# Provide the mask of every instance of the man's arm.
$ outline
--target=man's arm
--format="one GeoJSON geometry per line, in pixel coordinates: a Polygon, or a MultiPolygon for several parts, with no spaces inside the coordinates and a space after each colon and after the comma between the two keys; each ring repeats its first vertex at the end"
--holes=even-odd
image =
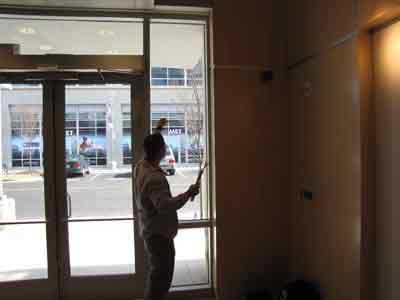
{"type": "Polygon", "coordinates": [[[179,195],[175,197],[171,197],[171,193],[170,192],[168,183],[166,179],[161,175],[157,175],[148,182],[146,186],[146,190],[148,193],[149,197],[157,211],[161,213],[179,210],[181,208],[187,203],[190,198],[192,194],[188,191],[179,195]]]}

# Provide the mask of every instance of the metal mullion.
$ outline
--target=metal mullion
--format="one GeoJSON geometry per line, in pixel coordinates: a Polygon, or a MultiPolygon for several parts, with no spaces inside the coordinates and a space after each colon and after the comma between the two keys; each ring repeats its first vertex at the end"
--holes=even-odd
{"type": "MultiPolygon", "coordinates": [[[[39,136],[42,136],[43,138],[43,118],[44,118],[43,114],[44,108],[42,111],[41,118],[39,120],[39,136]]],[[[43,161],[44,157],[43,158],[44,149],[43,144],[39,147],[40,153],[40,167],[44,169],[43,161]]]]}
{"type": "MultiPolygon", "coordinates": [[[[84,17],[67,17],[67,15],[64,19],[61,17],[55,19],[54,17],[55,16],[46,18],[45,17],[37,18],[35,14],[33,18],[31,15],[27,16],[23,16],[19,15],[18,17],[8,16],[3,14],[0,18],[0,19],[15,20],[33,21],[37,20],[44,21],[56,21],[54,20],[66,22],[88,21],[96,23],[96,22],[109,23],[126,23],[130,24],[133,23],[142,24],[142,19],[140,18],[120,18],[112,20],[112,18],[102,17],[89,19],[89,20],[84,17]]],[[[1,3],[0,5],[0,10],[1,8],[1,3]]]]}
{"type": "Polygon", "coordinates": [[[133,221],[136,219],[134,218],[124,218],[120,217],[122,218],[92,218],[86,219],[88,218],[76,219],[68,219],[67,221],[70,223],[89,222],[102,222],[119,221],[133,221]]]}
{"type": "Polygon", "coordinates": [[[207,171],[208,201],[208,218],[210,223],[208,239],[208,245],[209,273],[209,281],[212,291],[215,292],[215,275],[216,277],[215,269],[216,263],[214,259],[216,259],[215,252],[215,237],[214,204],[214,166],[215,168],[213,153],[214,141],[214,137],[212,129],[213,127],[213,113],[212,106],[213,102],[211,69],[210,66],[212,62],[212,51],[211,42],[212,38],[211,34],[211,21],[209,17],[206,19],[204,41],[204,63],[205,65],[203,83],[205,86],[206,106],[204,116],[207,121],[205,131],[207,134],[206,138],[207,144],[207,148],[206,150],[209,167],[207,171]]]}
{"type": "MultiPolygon", "coordinates": [[[[134,167],[143,156],[142,142],[149,133],[150,121],[150,18],[146,17],[143,21],[143,39],[144,61],[144,76],[135,80],[131,85],[131,147],[133,156],[132,163],[132,175],[134,174],[134,167]]],[[[145,267],[146,261],[143,241],[140,236],[135,197],[135,185],[134,176],[132,176],[133,205],[134,209],[134,222],[135,258],[135,265],[138,285],[144,288],[145,274],[145,267]]]]}
{"type": "MultiPolygon", "coordinates": [[[[75,72],[78,70],[92,70],[92,72],[96,70],[108,70],[108,69],[142,73],[144,68],[143,57],[140,55],[84,55],[62,54],[57,54],[37,55],[4,55],[4,59],[0,61],[0,69],[11,71],[14,70],[36,70],[42,66],[56,66],[58,70],[67,71],[67,74],[75,72]]],[[[68,78],[56,78],[62,80],[68,80],[68,78]]],[[[72,79],[76,80],[76,76],[72,75],[72,79]]],[[[51,75],[57,76],[57,72],[51,75]]]]}
{"type": "Polygon", "coordinates": [[[60,283],[58,263],[58,243],[57,239],[58,235],[57,211],[55,186],[54,182],[55,178],[55,168],[54,164],[55,160],[55,151],[54,112],[54,98],[53,87],[50,82],[45,82],[42,84],[43,92],[43,103],[42,122],[43,144],[43,163],[45,203],[46,225],[47,248],[48,266],[48,276],[52,291],[52,295],[55,299],[59,297],[59,285],[60,283]]]}
{"type": "Polygon", "coordinates": [[[210,12],[200,12],[196,13],[172,11],[166,11],[154,10],[150,12],[148,11],[129,10],[103,9],[85,9],[65,7],[54,8],[44,7],[31,7],[27,6],[23,7],[20,6],[0,4],[0,14],[17,15],[35,15],[40,16],[71,17],[93,17],[130,18],[143,19],[146,17],[151,17],[155,19],[167,19],[190,20],[198,20],[202,21],[208,18],[210,12]]]}
{"type": "Polygon", "coordinates": [[[23,225],[40,224],[47,224],[51,223],[45,220],[41,220],[43,221],[24,221],[8,222],[0,222],[0,228],[1,226],[12,225],[23,225]]]}
{"type": "Polygon", "coordinates": [[[210,220],[193,220],[189,221],[179,221],[178,228],[181,229],[187,229],[204,228],[211,228],[212,226],[212,221],[210,220]]]}
{"type": "Polygon", "coordinates": [[[57,250],[59,266],[59,298],[64,300],[67,296],[68,290],[68,280],[70,276],[69,245],[68,223],[63,221],[67,219],[68,211],[66,197],[65,157],[65,132],[64,128],[65,110],[65,83],[61,81],[52,81],[53,91],[54,113],[54,124],[55,158],[54,162],[55,170],[55,192],[57,208],[57,239],[58,245],[57,250]]]}
{"type": "Polygon", "coordinates": [[[203,83],[205,87],[206,106],[204,116],[207,120],[205,131],[207,134],[206,138],[207,146],[206,150],[209,167],[207,171],[208,187],[208,217],[211,222],[210,234],[209,249],[210,253],[211,285],[213,285],[214,279],[213,280],[214,275],[213,270],[214,264],[213,253],[215,245],[214,244],[214,233],[213,229],[215,225],[213,212],[214,208],[214,186],[213,182],[214,162],[213,152],[214,138],[212,129],[213,127],[213,110],[211,109],[212,105],[212,85],[211,70],[210,66],[212,62],[211,31],[210,16],[205,21],[204,28],[205,26],[204,43],[204,61],[205,67],[203,70],[204,74],[203,83]]]}
{"type": "MultiPolygon", "coordinates": [[[[131,86],[131,146],[133,157],[131,161],[132,165],[132,174],[134,174],[134,167],[143,156],[141,143],[137,141],[142,141],[147,133],[148,129],[148,118],[146,115],[146,104],[145,79],[140,79],[135,81],[131,86]]],[[[134,176],[132,176],[132,184],[133,198],[132,196],[134,211],[134,228],[135,236],[134,234],[135,246],[135,259],[136,273],[138,276],[138,284],[143,287],[144,286],[145,270],[145,264],[144,245],[140,236],[135,197],[135,187],[134,176]]]]}

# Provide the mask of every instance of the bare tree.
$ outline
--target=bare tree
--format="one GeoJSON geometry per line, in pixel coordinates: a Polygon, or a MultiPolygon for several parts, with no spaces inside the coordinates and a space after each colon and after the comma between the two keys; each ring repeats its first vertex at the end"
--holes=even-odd
{"type": "Polygon", "coordinates": [[[192,96],[193,102],[185,106],[186,123],[187,122],[186,126],[187,134],[189,138],[191,145],[194,146],[195,153],[197,153],[198,159],[199,164],[201,165],[203,158],[203,152],[202,137],[204,129],[204,95],[203,82],[202,62],[201,60],[194,66],[189,75],[190,80],[193,92],[192,96]]]}

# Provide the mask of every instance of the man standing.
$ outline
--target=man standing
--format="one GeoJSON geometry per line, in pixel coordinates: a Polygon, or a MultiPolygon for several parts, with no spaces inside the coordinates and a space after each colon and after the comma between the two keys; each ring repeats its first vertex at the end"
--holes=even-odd
{"type": "Polygon", "coordinates": [[[174,238],[177,234],[178,228],[177,210],[181,208],[193,197],[199,193],[199,184],[191,185],[186,192],[175,197],[172,196],[169,185],[164,172],[159,165],[161,160],[165,157],[166,151],[166,145],[161,134],[158,132],[147,137],[143,143],[145,156],[144,160],[140,161],[135,168],[134,174],[135,186],[135,198],[138,211],[140,234],[144,240],[145,248],[149,264],[145,289],[145,300],[164,300],[171,285],[174,270],[175,260],[175,255],[174,238]]]}

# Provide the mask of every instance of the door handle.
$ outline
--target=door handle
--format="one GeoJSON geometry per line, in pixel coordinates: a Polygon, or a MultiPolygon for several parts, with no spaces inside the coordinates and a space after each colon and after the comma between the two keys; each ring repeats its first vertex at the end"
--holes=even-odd
{"type": "Polygon", "coordinates": [[[67,191],[67,218],[71,218],[72,214],[72,205],[71,196],[67,191]]]}

